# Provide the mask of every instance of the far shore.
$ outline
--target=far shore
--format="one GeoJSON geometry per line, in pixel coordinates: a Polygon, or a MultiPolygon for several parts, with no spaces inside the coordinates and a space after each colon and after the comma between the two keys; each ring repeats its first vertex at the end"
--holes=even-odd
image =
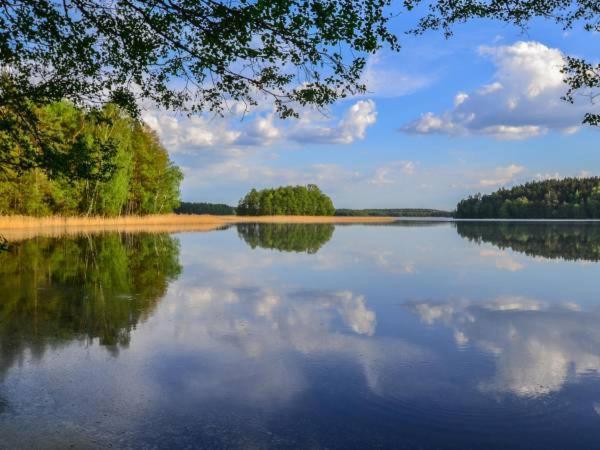
{"type": "Polygon", "coordinates": [[[353,223],[357,224],[366,223],[390,223],[399,219],[392,217],[350,217],[328,216],[234,216],[168,214],[162,215],[106,217],[85,217],[81,216],[65,217],[52,216],[48,217],[14,216],[0,216],[0,234],[9,240],[18,240],[38,236],[58,236],[66,234],[82,234],[112,231],[161,233],[165,232],[210,231],[239,223],[293,223],[316,224],[322,223],[339,224],[353,223]]]}

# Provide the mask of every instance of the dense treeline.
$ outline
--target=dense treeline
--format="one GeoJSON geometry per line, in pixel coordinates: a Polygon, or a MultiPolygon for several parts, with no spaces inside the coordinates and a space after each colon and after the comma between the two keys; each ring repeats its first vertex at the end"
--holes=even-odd
{"type": "Polygon", "coordinates": [[[129,345],[131,331],[150,316],[167,289],[168,285],[179,276],[181,269],[179,262],[179,242],[167,234],[128,234],[109,233],[93,236],[50,238],[40,237],[11,245],[8,251],[0,254],[0,363],[0,380],[7,369],[22,358],[25,352],[40,356],[48,345],[57,346],[79,340],[84,342],[97,339],[99,344],[114,352],[129,345]]]}
{"type": "Polygon", "coordinates": [[[334,214],[335,210],[332,200],[326,195],[314,184],[310,184],[307,186],[288,186],[271,189],[264,189],[260,191],[253,189],[243,198],[239,202],[237,209],[237,215],[297,215],[320,216],[330,216],[334,214]]]}
{"type": "Polygon", "coordinates": [[[267,223],[259,224],[243,223],[237,225],[237,231],[239,236],[253,249],[257,247],[290,252],[305,252],[310,254],[314,254],[326,243],[332,238],[335,227],[333,224],[273,224],[267,223]]]}
{"type": "Polygon", "coordinates": [[[405,208],[400,209],[396,208],[390,209],[336,209],[335,214],[337,216],[352,216],[363,217],[367,216],[386,217],[452,217],[453,213],[446,211],[431,209],[405,208]]]}
{"type": "Polygon", "coordinates": [[[198,202],[181,202],[179,207],[174,210],[175,213],[180,214],[201,214],[224,215],[233,215],[237,212],[234,207],[224,204],[218,204],[198,202]]]}
{"type": "Polygon", "coordinates": [[[457,232],[462,237],[478,243],[487,242],[493,244],[501,249],[510,249],[530,256],[577,261],[579,260],[600,262],[600,224],[594,223],[538,222],[534,223],[516,222],[456,222],[457,232]]]}
{"type": "Polygon", "coordinates": [[[477,194],[459,202],[456,213],[456,218],[525,218],[540,219],[544,218],[553,219],[576,218],[582,219],[591,218],[600,218],[600,177],[591,177],[589,178],[567,178],[559,180],[548,180],[528,183],[508,189],[501,189],[489,195],[477,194]]]}
{"type": "Polygon", "coordinates": [[[34,109],[36,126],[32,128],[20,126],[11,114],[0,114],[0,214],[20,214],[42,216],[54,214],[65,215],[92,215],[115,216],[125,214],[170,213],[179,203],[179,186],[182,179],[182,173],[170,160],[167,152],[160,143],[157,135],[142,123],[132,118],[114,105],[108,105],[98,110],[87,111],[75,107],[66,101],[34,109]],[[41,151],[52,163],[41,164],[37,155],[41,151]],[[40,148],[36,143],[39,135],[44,135],[44,148],[40,148]]]}

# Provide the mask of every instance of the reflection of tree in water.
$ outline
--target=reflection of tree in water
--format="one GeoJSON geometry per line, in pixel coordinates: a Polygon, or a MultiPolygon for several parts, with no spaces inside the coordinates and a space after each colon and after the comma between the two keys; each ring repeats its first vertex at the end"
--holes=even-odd
{"type": "Polygon", "coordinates": [[[28,350],[35,356],[40,357],[48,345],[56,345],[73,340],[92,340],[97,338],[101,344],[115,351],[128,345],[131,331],[137,323],[147,318],[166,291],[168,284],[179,275],[181,268],[178,261],[178,241],[167,235],[109,233],[102,235],[71,238],[37,238],[12,245],[8,252],[0,254],[0,369],[0,375],[28,350]]]}
{"type": "Polygon", "coordinates": [[[253,248],[259,247],[264,248],[276,249],[281,251],[315,253],[326,243],[331,239],[335,228],[333,224],[290,224],[268,223],[244,223],[237,225],[238,235],[249,245],[253,248]]]}
{"type": "Polygon", "coordinates": [[[522,252],[529,256],[539,256],[554,259],[600,261],[600,224],[592,223],[526,223],[512,222],[508,223],[488,222],[460,222],[456,224],[459,235],[472,241],[479,243],[484,242],[491,243],[502,249],[510,248],[515,251],[522,252]]]}

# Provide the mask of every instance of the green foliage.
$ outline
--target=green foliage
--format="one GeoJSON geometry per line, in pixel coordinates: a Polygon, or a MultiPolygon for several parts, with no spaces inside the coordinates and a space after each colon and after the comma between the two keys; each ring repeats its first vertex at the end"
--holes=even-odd
{"type": "Polygon", "coordinates": [[[267,223],[261,224],[243,223],[237,225],[237,231],[239,236],[254,249],[257,247],[289,252],[305,252],[310,254],[314,254],[326,243],[332,238],[335,227],[333,224],[277,224],[267,223]]]}
{"type": "Polygon", "coordinates": [[[540,223],[496,222],[456,222],[457,232],[463,237],[478,243],[485,242],[491,243],[502,249],[510,249],[531,256],[575,261],[579,260],[600,262],[600,225],[595,223],[554,223],[544,222],[540,223]]]}
{"type": "Polygon", "coordinates": [[[74,340],[90,341],[95,339],[112,351],[128,346],[131,331],[142,321],[146,319],[166,292],[169,283],[178,277],[180,273],[178,241],[166,234],[124,234],[112,233],[92,236],[53,238],[38,238],[11,244],[9,250],[0,254],[0,375],[27,350],[40,356],[48,345],[59,345],[74,340]]]}
{"type": "Polygon", "coordinates": [[[288,186],[271,189],[264,189],[260,191],[253,189],[243,198],[240,200],[236,211],[238,215],[258,216],[259,215],[297,215],[320,216],[330,216],[334,214],[335,210],[332,200],[326,195],[314,184],[310,184],[307,186],[288,186]]]}
{"type": "Polygon", "coordinates": [[[86,112],[64,101],[33,110],[36,124],[33,129],[22,124],[10,131],[0,131],[1,154],[10,156],[0,167],[0,214],[22,214],[40,216],[55,214],[65,215],[88,214],[109,216],[171,212],[179,204],[179,187],[182,177],[180,170],[169,160],[168,154],[152,131],[113,105],[107,105],[101,109],[86,112]],[[42,147],[36,144],[38,133],[44,134],[42,147]],[[36,159],[38,154],[43,156],[42,160],[36,159]],[[17,137],[11,138],[15,132],[17,137]]]}
{"type": "Polygon", "coordinates": [[[231,206],[224,204],[219,204],[191,202],[181,202],[179,207],[175,208],[175,213],[180,214],[201,214],[224,215],[235,215],[235,208],[231,206]]]}
{"type": "Polygon", "coordinates": [[[394,209],[336,209],[335,214],[337,216],[348,216],[365,217],[369,216],[382,217],[452,217],[453,213],[446,211],[431,209],[417,209],[411,208],[399,209],[394,209]]]}
{"type": "Polygon", "coordinates": [[[528,183],[508,189],[501,189],[489,195],[477,194],[459,202],[456,213],[456,218],[505,218],[540,219],[600,219],[600,177],[589,178],[567,178],[559,180],[548,180],[528,183]]]}
{"type": "Polygon", "coordinates": [[[42,104],[67,98],[78,104],[113,102],[133,113],[137,112],[136,100],[141,97],[168,108],[222,112],[228,101],[242,101],[251,105],[261,96],[272,96],[282,117],[295,114],[290,103],[321,106],[365,89],[359,78],[368,54],[373,54],[385,44],[398,50],[396,39],[387,29],[388,15],[385,11],[392,0],[344,1],[318,0],[245,0],[237,2],[222,1],[88,0],[0,0],[0,62],[9,67],[13,90],[0,93],[0,105],[10,98],[17,102],[26,98],[42,104]]]}

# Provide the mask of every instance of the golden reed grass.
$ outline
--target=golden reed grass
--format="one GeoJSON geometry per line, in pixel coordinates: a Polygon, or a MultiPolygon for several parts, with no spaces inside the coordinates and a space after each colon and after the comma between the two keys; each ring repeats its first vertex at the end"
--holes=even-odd
{"type": "Polygon", "coordinates": [[[225,216],[203,215],[184,215],[169,214],[165,215],[106,217],[95,217],[75,216],[71,217],[53,216],[47,217],[15,216],[0,216],[0,234],[10,240],[19,240],[39,236],[53,236],[107,232],[111,231],[134,232],[150,232],[157,233],[170,232],[212,231],[228,225],[239,223],[380,223],[392,222],[396,219],[389,217],[347,217],[325,216],[225,216]]]}

